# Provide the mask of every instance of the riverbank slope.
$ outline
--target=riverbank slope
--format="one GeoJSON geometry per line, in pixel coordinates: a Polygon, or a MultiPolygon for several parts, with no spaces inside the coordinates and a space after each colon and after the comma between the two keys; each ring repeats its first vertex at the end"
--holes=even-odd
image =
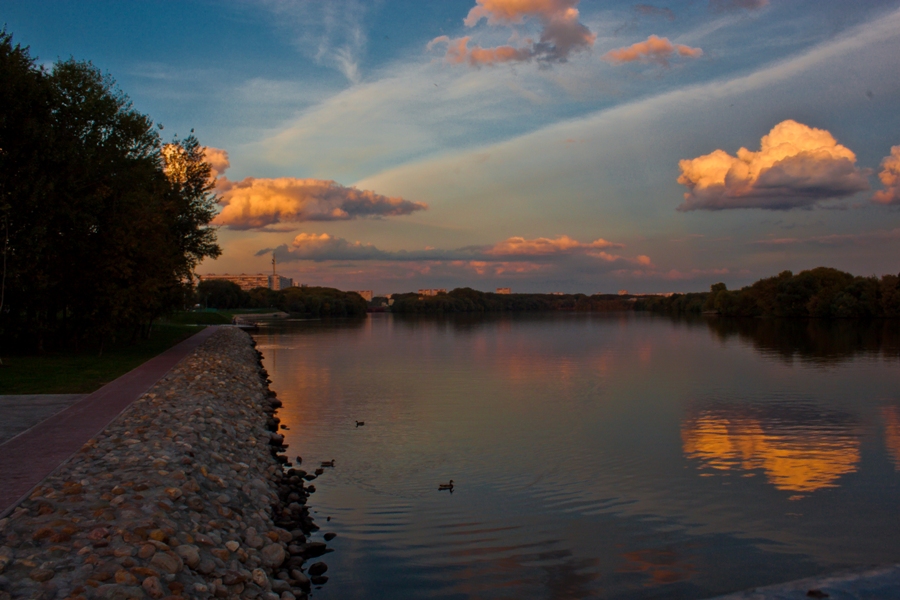
{"type": "MultiPolygon", "coordinates": [[[[279,496],[289,491],[274,452],[282,449],[273,412],[280,403],[268,389],[265,371],[248,335],[234,328],[222,328],[170,372],[101,433],[52,474],[7,518],[0,521],[0,598],[240,598],[272,600],[304,596],[310,582],[299,570],[305,557],[323,552],[322,544],[305,544],[311,527],[305,508],[296,503],[290,510],[279,496]],[[273,510],[284,524],[284,510],[294,514],[293,524],[307,526],[290,531],[275,526],[273,510]],[[285,578],[285,564],[298,571],[285,578]]],[[[301,485],[290,489],[303,502],[307,495],[301,485]]]]}

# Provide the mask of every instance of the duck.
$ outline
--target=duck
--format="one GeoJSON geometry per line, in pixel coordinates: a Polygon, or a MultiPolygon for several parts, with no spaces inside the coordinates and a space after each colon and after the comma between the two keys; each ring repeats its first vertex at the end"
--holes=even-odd
{"type": "Polygon", "coordinates": [[[439,484],[439,491],[445,490],[449,490],[452,491],[454,487],[452,478],[447,484],[439,484]]]}
{"type": "Polygon", "coordinates": [[[321,463],[321,467],[334,467],[335,465],[335,460],[333,459],[329,461],[325,461],[321,463]]]}
{"type": "Polygon", "coordinates": [[[365,422],[363,421],[357,421],[359,420],[355,421],[356,425],[356,427],[364,426],[365,424],[365,422]]]}

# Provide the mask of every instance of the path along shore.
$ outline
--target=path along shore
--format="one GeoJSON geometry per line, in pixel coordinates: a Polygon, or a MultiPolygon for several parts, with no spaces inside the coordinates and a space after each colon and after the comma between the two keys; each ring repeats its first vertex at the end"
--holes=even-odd
{"type": "Polygon", "coordinates": [[[48,477],[7,517],[0,520],[0,600],[15,598],[127,599],[132,598],[238,598],[271,600],[305,598],[311,586],[326,581],[324,562],[306,568],[305,561],[327,552],[325,544],[307,540],[316,529],[304,504],[313,487],[305,487],[304,472],[292,469],[285,473],[282,441],[274,413],[280,403],[268,387],[267,376],[250,336],[235,328],[221,328],[48,477]]]}

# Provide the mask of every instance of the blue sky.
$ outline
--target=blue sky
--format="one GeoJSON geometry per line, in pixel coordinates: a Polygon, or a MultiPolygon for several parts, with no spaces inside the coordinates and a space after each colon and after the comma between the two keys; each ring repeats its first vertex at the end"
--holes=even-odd
{"type": "Polygon", "coordinates": [[[202,264],[199,272],[265,272],[273,250],[283,273],[308,284],[392,292],[432,287],[581,292],[702,290],[719,280],[733,288],[782,271],[833,265],[860,275],[898,273],[900,182],[900,1],[698,0],[679,2],[620,2],[592,0],[290,1],[29,2],[0,0],[0,14],[8,30],[45,64],[73,55],[109,72],[140,110],[165,126],[164,135],[185,134],[193,127],[220,173],[222,258],[202,264]]]}

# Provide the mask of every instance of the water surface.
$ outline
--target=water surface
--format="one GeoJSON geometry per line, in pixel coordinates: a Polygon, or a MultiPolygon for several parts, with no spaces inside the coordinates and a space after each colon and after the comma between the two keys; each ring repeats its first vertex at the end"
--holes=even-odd
{"type": "Polygon", "coordinates": [[[280,413],[291,455],[301,454],[307,470],[334,458],[336,466],[317,479],[310,502],[322,531],[338,533],[327,556],[329,583],[313,592],[317,598],[700,598],[859,565],[900,561],[900,370],[900,324],[799,321],[676,320],[642,315],[553,315],[410,318],[374,314],[364,321],[296,321],[261,331],[257,337],[273,386],[284,403],[280,413]],[[453,494],[437,488],[452,478],[453,494]]]}

